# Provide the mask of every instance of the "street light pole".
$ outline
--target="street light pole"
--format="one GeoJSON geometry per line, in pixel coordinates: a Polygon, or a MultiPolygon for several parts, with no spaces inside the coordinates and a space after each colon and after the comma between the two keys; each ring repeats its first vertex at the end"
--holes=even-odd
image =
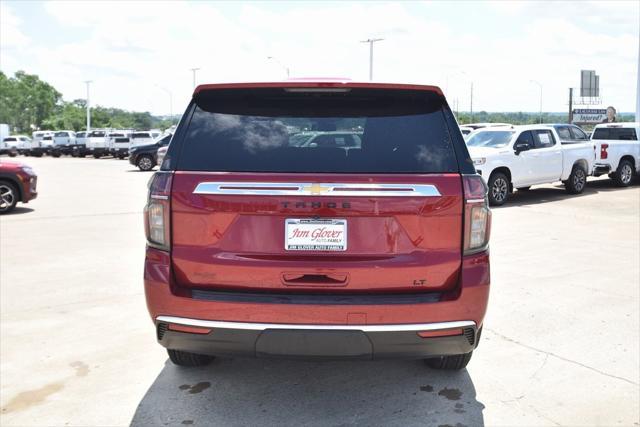
{"type": "Polygon", "coordinates": [[[541,83],[535,80],[530,80],[530,82],[535,84],[539,86],[540,91],[539,106],[539,119],[541,125],[543,120],[542,111],[542,100],[543,88],[541,83]]]}
{"type": "Polygon", "coordinates": [[[290,77],[290,71],[289,67],[284,65],[281,61],[278,60],[278,58],[272,56],[268,56],[267,58],[268,60],[272,60],[278,64],[283,68],[284,68],[286,72],[287,78],[288,80],[290,77]]]}
{"type": "Polygon", "coordinates": [[[194,90],[196,86],[196,71],[200,70],[200,68],[191,68],[193,80],[193,86],[194,90]]]}
{"type": "Polygon", "coordinates": [[[86,101],[86,129],[88,133],[91,129],[91,125],[90,106],[90,84],[93,82],[89,80],[85,82],[87,90],[86,101]]]}
{"type": "Polygon", "coordinates": [[[361,41],[361,43],[368,43],[370,52],[369,59],[369,80],[372,81],[373,79],[373,51],[374,43],[377,42],[384,40],[385,39],[379,38],[375,38],[377,39],[369,39],[361,41]]]}

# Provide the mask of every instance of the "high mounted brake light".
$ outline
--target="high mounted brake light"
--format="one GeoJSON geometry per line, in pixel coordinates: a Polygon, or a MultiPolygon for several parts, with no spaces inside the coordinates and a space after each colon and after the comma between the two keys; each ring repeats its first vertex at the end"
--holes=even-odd
{"type": "Polygon", "coordinates": [[[351,88],[284,88],[285,92],[296,93],[346,93],[351,91],[351,88]]]}
{"type": "Polygon", "coordinates": [[[172,179],[172,174],[169,172],[158,172],[154,174],[149,182],[149,191],[147,204],[144,209],[145,229],[148,244],[158,249],[169,250],[170,244],[170,195],[172,179]]]}
{"type": "Polygon", "coordinates": [[[465,202],[464,247],[464,254],[467,255],[485,250],[488,246],[490,234],[491,220],[491,212],[489,208],[487,193],[488,189],[483,179],[478,175],[463,175],[463,186],[465,202]]]}

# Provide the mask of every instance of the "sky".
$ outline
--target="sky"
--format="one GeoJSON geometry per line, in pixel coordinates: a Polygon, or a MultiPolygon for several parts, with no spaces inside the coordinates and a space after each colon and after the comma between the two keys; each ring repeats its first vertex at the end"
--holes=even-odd
{"type": "Polygon", "coordinates": [[[580,69],[595,70],[600,77],[602,103],[627,113],[635,110],[639,43],[640,1],[553,2],[539,1],[451,2],[291,2],[120,1],[53,1],[41,2],[2,0],[0,4],[0,70],[11,75],[18,69],[38,75],[58,89],[66,101],[86,97],[86,80],[91,80],[91,104],[162,114],[183,112],[193,92],[192,68],[197,68],[197,83],[284,80],[289,67],[291,77],[341,77],[359,81],[369,80],[369,47],[360,41],[370,38],[383,38],[374,49],[374,81],[433,84],[442,87],[452,107],[468,112],[473,84],[473,111],[539,111],[541,84],[543,111],[568,111],[568,87],[580,87],[580,69]]]}

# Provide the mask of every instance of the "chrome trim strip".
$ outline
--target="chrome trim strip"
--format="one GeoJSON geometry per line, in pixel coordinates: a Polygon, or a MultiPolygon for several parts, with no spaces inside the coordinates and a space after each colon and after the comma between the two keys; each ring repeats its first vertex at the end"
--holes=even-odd
{"type": "Polygon", "coordinates": [[[257,330],[261,331],[269,329],[324,330],[353,330],[367,332],[391,332],[414,331],[426,331],[470,327],[476,327],[475,321],[456,321],[420,324],[398,324],[376,325],[325,325],[291,324],[253,323],[234,322],[203,320],[169,316],[158,316],[155,321],[177,324],[181,325],[217,329],[257,330]]]}
{"type": "Polygon", "coordinates": [[[152,199],[163,200],[168,200],[169,198],[168,196],[164,195],[150,195],[151,200],[152,199]]]}
{"type": "Polygon", "coordinates": [[[358,197],[438,197],[442,195],[435,186],[430,184],[406,184],[336,183],[321,184],[317,183],[292,183],[280,182],[276,183],[260,182],[200,182],[192,193],[197,194],[246,195],[275,195],[298,196],[326,196],[335,197],[339,196],[358,197]]]}
{"type": "Polygon", "coordinates": [[[465,201],[467,202],[465,203],[484,203],[485,201],[485,199],[470,199],[465,201]]]}

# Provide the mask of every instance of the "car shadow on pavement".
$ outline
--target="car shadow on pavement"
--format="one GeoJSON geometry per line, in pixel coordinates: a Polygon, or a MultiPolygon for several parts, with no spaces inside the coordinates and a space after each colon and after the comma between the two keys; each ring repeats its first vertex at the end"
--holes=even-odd
{"type": "Polygon", "coordinates": [[[483,426],[483,404],[476,400],[476,391],[467,371],[438,371],[429,369],[422,361],[396,361],[320,362],[262,359],[216,359],[211,365],[201,368],[183,368],[175,366],[168,361],[139,404],[131,423],[132,426],[167,425],[185,426],[226,425],[410,425],[418,424],[433,426],[483,426]]]}
{"type": "Polygon", "coordinates": [[[8,216],[13,215],[17,215],[30,213],[34,211],[34,209],[26,207],[20,206],[16,206],[13,211],[10,212],[6,214],[4,214],[8,216]]]}
{"type": "Polygon", "coordinates": [[[632,189],[638,186],[633,184],[629,187],[622,188],[616,186],[611,180],[605,179],[589,181],[582,194],[569,194],[561,183],[552,187],[547,186],[543,187],[534,187],[526,191],[514,191],[503,206],[495,207],[491,209],[499,209],[520,206],[532,205],[544,203],[554,202],[570,198],[584,197],[601,192],[622,191],[632,189]]]}

